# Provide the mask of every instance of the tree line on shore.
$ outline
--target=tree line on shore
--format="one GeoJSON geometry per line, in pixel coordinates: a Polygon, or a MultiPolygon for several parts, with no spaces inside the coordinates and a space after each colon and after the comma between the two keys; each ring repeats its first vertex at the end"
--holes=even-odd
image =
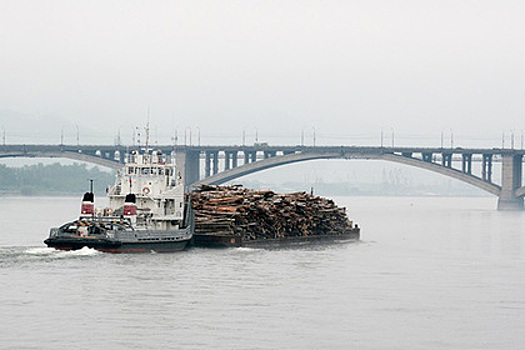
{"type": "Polygon", "coordinates": [[[95,184],[95,191],[101,193],[105,193],[106,186],[114,184],[114,174],[109,172],[103,171],[96,167],[89,168],[84,164],[76,164],[64,165],[57,163],[46,165],[40,163],[33,165],[28,165],[21,167],[9,167],[0,163],[0,194],[31,195],[64,194],[78,194],[86,191],[89,187],[89,179],[93,179],[95,184]]]}

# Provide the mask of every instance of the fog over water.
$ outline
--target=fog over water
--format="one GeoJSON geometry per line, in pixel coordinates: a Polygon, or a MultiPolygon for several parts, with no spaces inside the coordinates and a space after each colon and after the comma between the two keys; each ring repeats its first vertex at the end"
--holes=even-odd
{"type": "Polygon", "coordinates": [[[510,134],[515,132],[517,145],[523,128],[525,62],[524,33],[525,4],[520,1],[346,1],[134,1],[92,1],[88,2],[5,0],[0,5],[0,124],[8,142],[19,143],[41,142],[56,143],[63,137],[66,143],[76,143],[77,133],[81,143],[113,143],[120,129],[122,143],[131,143],[132,126],[145,124],[149,107],[153,136],[159,143],[170,143],[176,133],[181,144],[185,133],[192,133],[194,144],[199,132],[203,143],[241,143],[243,130],[249,143],[254,142],[256,132],[260,139],[274,143],[298,144],[303,130],[307,142],[311,143],[315,132],[318,144],[379,144],[381,129],[389,139],[393,133],[397,144],[438,146],[443,131],[446,143],[458,146],[502,146],[502,133],[506,133],[506,145],[510,148],[510,134]]]}

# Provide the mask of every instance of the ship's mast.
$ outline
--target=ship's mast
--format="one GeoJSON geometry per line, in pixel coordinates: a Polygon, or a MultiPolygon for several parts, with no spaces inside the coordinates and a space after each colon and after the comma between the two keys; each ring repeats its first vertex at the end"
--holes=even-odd
{"type": "Polygon", "coordinates": [[[147,123],[145,129],[146,136],[145,151],[147,153],[149,153],[149,136],[150,128],[150,107],[148,107],[147,119],[147,123]]]}

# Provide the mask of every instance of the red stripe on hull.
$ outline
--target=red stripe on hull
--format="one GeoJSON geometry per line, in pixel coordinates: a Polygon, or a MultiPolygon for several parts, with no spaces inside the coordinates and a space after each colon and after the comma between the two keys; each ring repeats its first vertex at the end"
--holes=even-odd
{"type": "Polygon", "coordinates": [[[178,249],[166,249],[166,250],[138,248],[133,249],[129,248],[123,249],[103,249],[95,248],[96,250],[108,253],[145,253],[153,251],[158,252],[173,252],[180,251],[184,250],[184,248],[178,249]]]}

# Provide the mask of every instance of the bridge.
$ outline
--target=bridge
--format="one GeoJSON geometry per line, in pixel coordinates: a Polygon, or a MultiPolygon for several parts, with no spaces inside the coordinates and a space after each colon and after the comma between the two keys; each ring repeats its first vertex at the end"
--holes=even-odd
{"type": "MultiPolygon", "coordinates": [[[[153,147],[167,154],[174,155],[176,163],[190,189],[201,184],[221,184],[249,174],[280,166],[304,161],[324,159],[370,159],[390,161],[420,168],[451,177],[477,187],[498,197],[498,210],[522,210],[525,188],[522,184],[523,157],[525,150],[501,149],[428,148],[412,147],[393,147],[319,146],[315,147],[297,146],[272,146],[264,144],[249,146],[187,146],[163,145],[153,147]],[[494,179],[494,163],[501,163],[501,174],[499,184],[494,179]]],[[[120,169],[132,147],[101,145],[2,145],[0,149],[0,158],[13,157],[41,157],[64,158],[88,162],[114,169],[120,169]]]]}

